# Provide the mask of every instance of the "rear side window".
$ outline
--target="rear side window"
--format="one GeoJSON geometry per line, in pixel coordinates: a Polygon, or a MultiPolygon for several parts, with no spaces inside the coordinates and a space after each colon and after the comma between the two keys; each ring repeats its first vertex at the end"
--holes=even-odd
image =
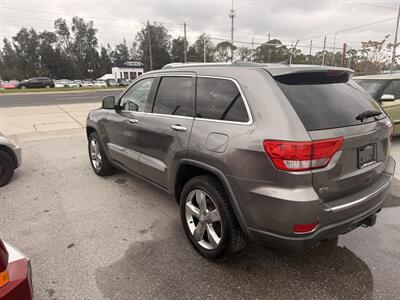
{"type": "Polygon", "coordinates": [[[154,105],[153,109],[153,113],[165,114],[172,115],[189,116],[194,117],[194,79],[191,77],[163,77],[160,82],[154,105]]]}
{"type": "Polygon", "coordinates": [[[387,94],[396,96],[395,97],[395,99],[400,99],[400,80],[394,80],[389,83],[389,84],[385,89],[382,94],[387,94]]]}
{"type": "MultiPolygon", "coordinates": [[[[366,111],[381,111],[383,114],[376,118],[383,118],[386,116],[381,109],[378,103],[353,83],[344,78],[338,79],[333,78],[327,79],[321,74],[318,75],[319,79],[312,74],[302,74],[303,78],[297,81],[292,79],[290,74],[275,77],[276,82],[291,104],[307,130],[309,131],[359,125],[361,121],[357,119],[358,115],[366,111]]],[[[374,118],[364,119],[363,123],[374,122],[374,118]]],[[[299,73],[295,75],[299,79],[299,73]]]]}
{"type": "Polygon", "coordinates": [[[196,117],[199,118],[240,122],[248,122],[249,120],[248,114],[240,92],[235,84],[230,80],[225,79],[203,78],[199,77],[197,81],[196,110],[196,117]]]}

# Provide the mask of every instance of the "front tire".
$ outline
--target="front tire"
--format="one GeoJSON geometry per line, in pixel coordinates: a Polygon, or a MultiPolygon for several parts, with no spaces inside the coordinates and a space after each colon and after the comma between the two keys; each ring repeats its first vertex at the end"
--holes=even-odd
{"type": "Polygon", "coordinates": [[[210,176],[199,176],[191,179],[186,183],[182,190],[180,201],[180,210],[182,223],[187,236],[193,247],[204,257],[210,260],[222,259],[241,249],[247,244],[247,240],[240,228],[233,211],[228,198],[222,186],[218,180],[210,176]]]}
{"type": "Polygon", "coordinates": [[[115,173],[115,169],[110,163],[107,157],[96,132],[92,132],[89,136],[88,141],[88,145],[89,157],[91,165],[94,171],[97,175],[102,177],[114,174],[115,173]]]}
{"type": "Polygon", "coordinates": [[[0,150],[0,187],[5,186],[11,179],[14,173],[14,163],[13,159],[9,153],[0,150]]]}

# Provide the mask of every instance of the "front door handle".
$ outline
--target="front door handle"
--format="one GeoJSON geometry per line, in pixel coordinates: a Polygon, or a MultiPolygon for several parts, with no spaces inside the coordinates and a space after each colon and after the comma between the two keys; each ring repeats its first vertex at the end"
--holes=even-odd
{"type": "Polygon", "coordinates": [[[183,132],[187,131],[187,128],[178,124],[174,124],[176,125],[171,125],[171,128],[176,131],[180,131],[183,132]]]}
{"type": "Polygon", "coordinates": [[[135,125],[139,123],[140,122],[136,119],[128,119],[128,123],[132,125],[135,125]]]}

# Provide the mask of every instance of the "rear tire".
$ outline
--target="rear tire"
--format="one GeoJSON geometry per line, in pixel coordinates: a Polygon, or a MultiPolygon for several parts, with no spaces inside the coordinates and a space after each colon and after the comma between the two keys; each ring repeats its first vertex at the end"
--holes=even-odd
{"type": "Polygon", "coordinates": [[[50,85],[46,85],[45,88],[48,89],[50,88],[50,85]]]}
{"type": "Polygon", "coordinates": [[[100,141],[96,132],[92,132],[89,136],[88,141],[88,145],[89,157],[91,165],[94,171],[97,175],[102,177],[114,174],[115,173],[115,169],[110,163],[107,157],[100,141]]]}
{"type": "Polygon", "coordinates": [[[235,216],[229,200],[222,186],[218,180],[210,176],[199,176],[191,179],[183,187],[180,199],[180,210],[182,223],[187,236],[193,247],[204,257],[210,260],[222,259],[243,248],[247,244],[247,240],[240,228],[235,216]]]}
{"type": "Polygon", "coordinates": [[[0,187],[4,186],[9,182],[12,177],[14,173],[14,163],[13,159],[10,154],[4,151],[0,150],[0,187]]]}

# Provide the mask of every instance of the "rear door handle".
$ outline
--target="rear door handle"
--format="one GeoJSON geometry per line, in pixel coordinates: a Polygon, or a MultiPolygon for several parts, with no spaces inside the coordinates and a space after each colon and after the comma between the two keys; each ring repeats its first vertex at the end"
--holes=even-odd
{"type": "Polygon", "coordinates": [[[171,128],[176,131],[180,131],[183,132],[187,131],[187,128],[178,124],[174,124],[176,125],[171,125],[171,128]]]}
{"type": "Polygon", "coordinates": [[[127,122],[132,125],[135,125],[139,123],[140,122],[136,119],[128,119],[128,121],[127,122]]]}

